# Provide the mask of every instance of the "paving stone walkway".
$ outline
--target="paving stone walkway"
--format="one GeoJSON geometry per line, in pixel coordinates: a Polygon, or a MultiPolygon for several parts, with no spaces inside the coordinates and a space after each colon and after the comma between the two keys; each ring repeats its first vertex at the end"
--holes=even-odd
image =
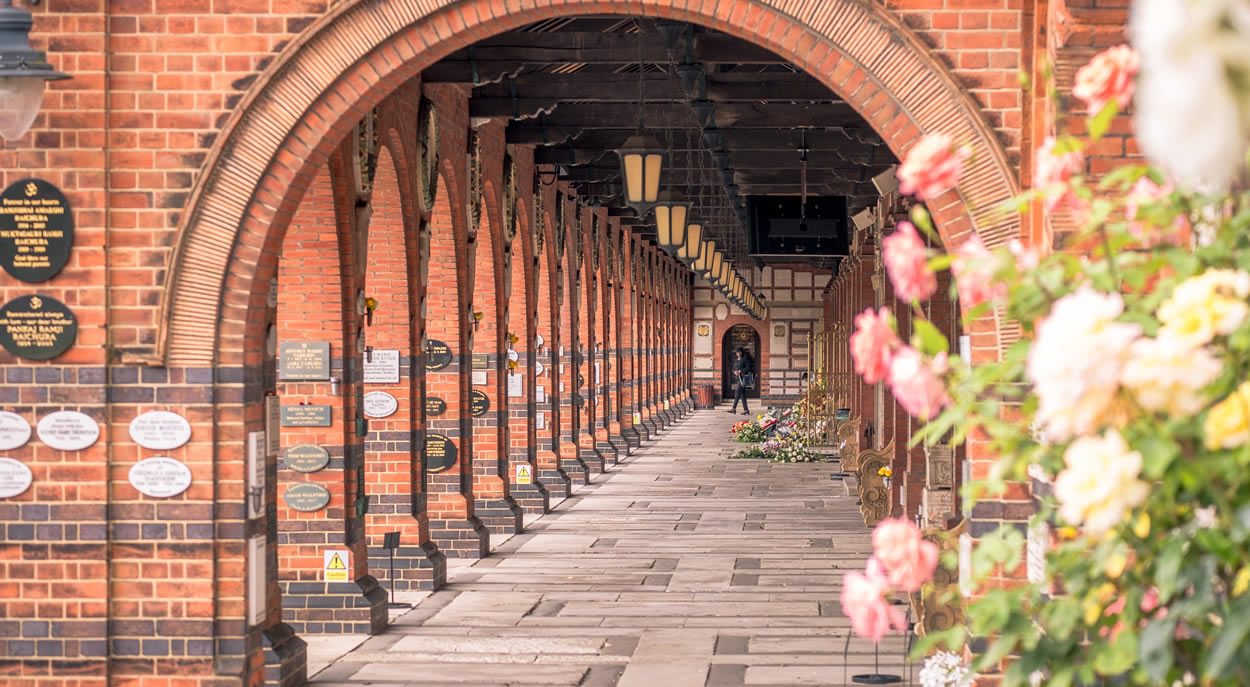
{"type": "MultiPolygon", "coordinates": [[[[872,643],[851,639],[848,667],[843,657],[849,627],[838,602],[843,571],[862,568],[872,544],[847,486],[831,475],[839,470],[837,463],[788,465],[726,459],[742,445],[733,443],[728,428],[737,418],[719,410],[696,412],[499,547],[490,557],[456,569],[449,584],[397,618],[387,632],[369,639],[319,672],[311,681],[319,687],[465,686],[708,687],[851,684],[850,675],[874,672],[872,643]]],[[[903,639],[896,634],[881,644],[880,671],[908,677],[902,663],[903,639]]]]}

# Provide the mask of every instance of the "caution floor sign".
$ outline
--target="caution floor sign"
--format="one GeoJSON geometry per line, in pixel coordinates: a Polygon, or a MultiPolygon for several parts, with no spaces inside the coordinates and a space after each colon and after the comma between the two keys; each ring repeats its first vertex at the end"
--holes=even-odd
{"type": "Polygon", "coordinates": [[[324,579],[328,582],[332,581],[347,582],[351,559],[349,550],[327,550],[323,552],[324,562],[324,579]]]}
{"type": "Polygon", "coordinates": [[[533,477],[532,472],[532,467],[526,463],[520,463],[515,466],[515,474],[514,483],[519,485],[522,484],[532,484],[533,477]]]}

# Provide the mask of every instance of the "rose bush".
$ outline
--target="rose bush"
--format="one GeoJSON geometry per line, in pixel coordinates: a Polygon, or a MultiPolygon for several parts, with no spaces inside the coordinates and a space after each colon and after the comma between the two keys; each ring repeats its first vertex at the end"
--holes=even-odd
{"type": "MultiPolygon", "coordinates": [[[[1089,111],[1088,136],[1048,139],[1037,152],[1035,184],[1013,209],[1074,210],[1081,227],[1067,242],[1079,251],[1039,255],[1016,242],[990,250],[977,242],[939,257],[925,247],[939,242],[924,207],[913,207],[912,222],[886,240],[884,261],[900,301],[922,298],[937,271],[949,268],[967,322],[994,308],[1021,326],[1024,335],[994,362],[971,363],[949,353],[949,344],[915,307],[910,341],[899,341],[889,311],[861,315],[850,348],[857,372],[887,383],[903,408],[926,422],[912,442],[960,442],[975,436],[983,453],[1001,456],[990,477],[965,486],[966,501],[1006,491],[1009,482],[1041,482],[1040,501],[1030,532],[1053,532],[1040,583],[1018,580],[1026,542],[1021,530],[1010,525],[977,538],[963,572],[971,578],[966,625],[928,634],[917,646],[917,656],[938,646],[979,652],[966,671],[954,658],[932,668],[934,684],[1001,669],[1004,685],[1194,685],[1230,687],[1250,684],[1250,195],[1231,184],[1245,177],[1250,131],[1250,5],[1243,0],[1158,0],[1134,6],[1134,37],[1141,54],[1124,45],[1102,53],[1078,74],[1074,94],[1089,111]],[[1085,176],[1084,153],[1107,131],[1112,117],[1132,99],[1136,84],[1136,125],[1146,153],[1157,166],[1127,165],[1093,180],[1085,176]]],[[[877,641],[896,624],[887,597],[927,585],[937,553],[902,521],[879,524],[866,573],[847,573],[842,600],[856,632],[877,641]]],[[[958,141],[941,135],[915,146],[898,171],[906,190],[923,202],[954,186],[967,160],[958,141]]]]}

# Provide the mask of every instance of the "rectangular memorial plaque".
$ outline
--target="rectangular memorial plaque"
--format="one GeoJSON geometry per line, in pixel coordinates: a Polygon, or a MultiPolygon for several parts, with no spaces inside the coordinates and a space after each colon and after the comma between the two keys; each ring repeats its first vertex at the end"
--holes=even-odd
{"type": "Polygon", "coordinates": [[[489,369],[489,356],[485,354],[473,354],[471,360],[471,367],[474,369],[489,369]]]}
{"type": "Polygon", "coordinates": [[[477,371],[472,371],[471,376],[472,384],[476,386],[483,386],[488,384],[488,376],[486,371],[475,370],[477,371]]]}
{"type": "Polygon", "coordinates": [[[535,428],[540,430],[546,428],[546,420],[545,413],[540,411],[536,413],[535,424],[535,428]]]}
{"type": "Polygon", "coordinates": [[[523,388],[523,383],[524,377],[520,372],[516,372],[507,376],[507,393],[509,397],[521,397],[524,395],[523,388]]]}
{"type": "Polygon", "coordinates": [[[322,381],[329,380],[331,367],[330,360],[330,342],[282,342],[279,348],[279,381],[322,381]]]}
{"type": "Polygon", "coordinates": [[[331,405],[289,405],[281,407],[281,425],[285,427],[329,427],[332,423],[331,405]]]}
{"type": "Polygon", "coordinates": [[[536,386],[535,391],[535,401],[539,403],[545,403],[547,399],[546,395],[545,386],[536,386]]]}
{"type": "Polygon", "coordinates": [[[281,451],[281,408],[280,397],[272,395],[265,398],[266,417],[265,421],[266,451],[268,457],[275,457],[281,451]]]}
{"type": "Polygon", "coordinates": [[[370,356],[365,357],[363,369],[364,384],[397,384],[400,380],[399,368],[400,364],[400,351],[396,349],[375,349],[370,356]]]}

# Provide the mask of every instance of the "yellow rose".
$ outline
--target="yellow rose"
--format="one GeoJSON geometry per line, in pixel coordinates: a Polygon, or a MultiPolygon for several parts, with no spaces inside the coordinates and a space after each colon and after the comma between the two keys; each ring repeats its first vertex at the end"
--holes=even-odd
{"type": "Polygon", "coordinates": [[[1205,445],[1210,450],[1234,448],[1245,444],[1250,438],[1250,382],[1245,382],[1237,390],[1210,410],[1204,424],[1205,445]]]}
{"type": "Polygon", "coordinates": [[[1195,347],[1209,343],[1216,335],[1230,335],[1250,314],[1250,306],[1244,301],[1250,293],[1250,273],[1228,269],[1212,269],[1179,284],[1168,299],[1159,307],[1157,315],[1163,324],[1159,337],[1175,337],[1195,347]]]}
{"type": "Polygon", "coordinates": [[[1104,572],[1111,579],[1116,579],[1121,576],[1128,564],[1128,558],[1124,555],[1119,553],[1115,553],[1110,556],[1105,565],[1104,572]]]}

